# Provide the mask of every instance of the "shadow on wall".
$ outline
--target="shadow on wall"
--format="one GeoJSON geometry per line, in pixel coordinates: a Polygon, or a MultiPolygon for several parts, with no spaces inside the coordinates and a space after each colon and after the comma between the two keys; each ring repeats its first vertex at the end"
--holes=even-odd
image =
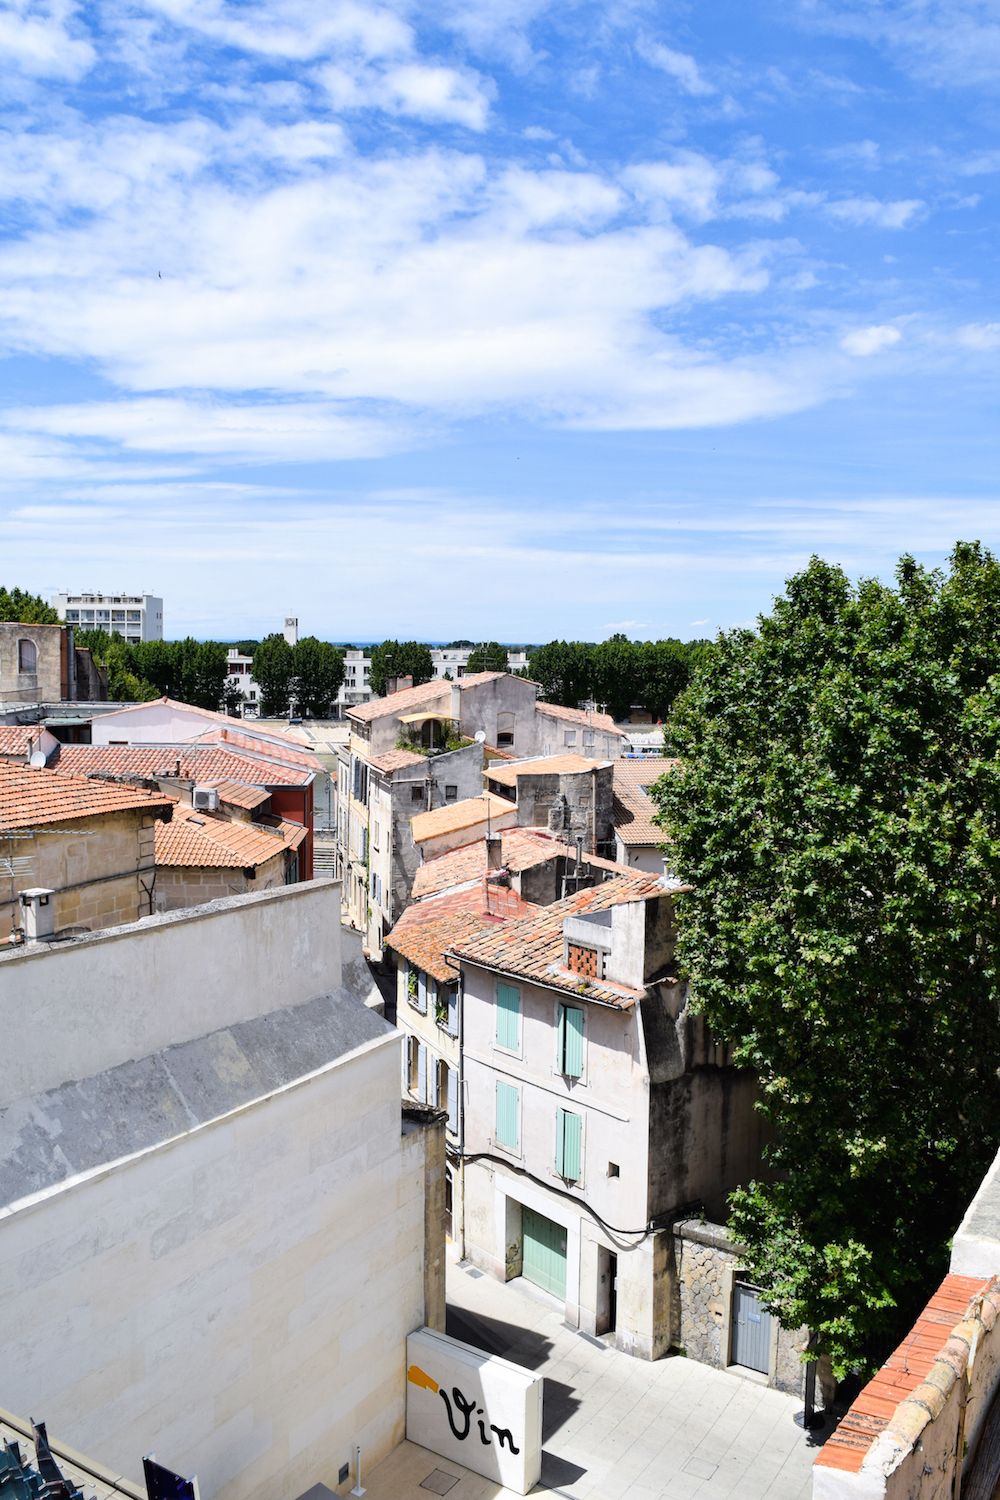
{"type": "MultiPolygon", "coordinates": [[[[545,1364],[552,1351],[551,1342],[532,1330],[485,1316],[457,1309],[449,1304],[447,1311],[446,1332],[452,1337],[534,1371],[545,1364]]],[[[542,1435],[543,1442],[554,1435],[577,1411],[581,1403],[570,1386],[545,1376],[542,1435]]],[[[563,1474],[559,1482],[566,1482],[587,1471],[579,1470],[575,1475],[563,1474]]],[[[551,1463],[569,1469],[574,1467],[552,1457],[551,1463]]],[[[543,1451],[543,1479],[547,1479],[546,1456],[543,1451]]]]}

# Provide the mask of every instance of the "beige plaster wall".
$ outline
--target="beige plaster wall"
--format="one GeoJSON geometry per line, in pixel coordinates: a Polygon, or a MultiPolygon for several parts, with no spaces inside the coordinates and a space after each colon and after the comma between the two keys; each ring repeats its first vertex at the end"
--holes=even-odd
{"type": "Polygon", "coordinates": [[[0,626],[0,704],[59,702],[63,696],[62,685],[62,642],[66,627],[59,625],[37,625],[2,622],[0,626]],[[18,672],[18,642],[21,638],[31,640],[37,647],[37,671],[31,674],[18,672]]]}
{"type": "Polygon", "coordinates": [[[156,911],[170,911],[200,904],[227,896],[275,889],[284,886],[285,851],[280,852],[257,868],[254,878],[247,878],[241,869],[233,868],[216,869],[197,867],[156,867],[155,907],[156,911]]]}
{"type": "Polygon", "coordinates": [[[337,1473],[359,1442],[368,1467],[386,1455],[404,1436],[404,1336],[425,1322],[426,1133],[400,1136],[398,1037],[390,1034],[285,1089],[157,1148],[0,1214],[0,1353],[5,1399],[14,1410],[43,1414],[60,1437],[134,1478],[141,1474],[141,1454],[150,1451],[183,1473],[198,1472],[202,1494],[215,1500],[291,1500],[319,1482],[344,1495],[337,1473]]]}

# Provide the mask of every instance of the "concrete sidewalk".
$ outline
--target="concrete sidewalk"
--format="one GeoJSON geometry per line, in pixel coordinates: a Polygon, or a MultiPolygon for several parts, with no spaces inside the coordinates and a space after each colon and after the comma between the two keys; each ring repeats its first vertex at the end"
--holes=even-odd
{"type": "MultiPolygon", "coordinates": [[[[534,1492],[582,1500],[724,1500],[810,1500],[812,1464],[818,1449],[792,1420],[802,1403],[755,1382],[678,1357],[652,1362],[636,1360],[565,1327],[562,1306],[522,1281],[503,1285],[476,1271],[448,1264],[449,1334],[545,1374],[542,1487],[534,1492]]],[[[501,1488],[473,1479],[486,1489],[452,1488],[452,1500],[503,1495],[501,1488]]],[[[440,1469],[456,1467],[435,1459],[440,1469]]]]}

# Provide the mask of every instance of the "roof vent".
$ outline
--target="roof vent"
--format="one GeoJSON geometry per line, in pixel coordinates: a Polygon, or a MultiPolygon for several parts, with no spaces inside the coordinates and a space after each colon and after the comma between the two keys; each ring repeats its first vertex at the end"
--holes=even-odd
{"type": "Polygon", "coordinates": [[[19,899],[23,912],[25,936],[28,942],[50,941],[54,935],[54,891],[46,888],[30,888],[19,893],[19,899]]]}

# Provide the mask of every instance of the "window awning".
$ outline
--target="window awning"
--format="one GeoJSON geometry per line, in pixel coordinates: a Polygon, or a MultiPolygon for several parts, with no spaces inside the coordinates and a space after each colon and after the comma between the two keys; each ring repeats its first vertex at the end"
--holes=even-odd
{"type": "Polygon", "coordinates": [[[408,714],[400,716],[400,724],[413,724],[431,721],[442,723],[453,723],[453,716],[444,713],[428,711],[408,714]]]}

